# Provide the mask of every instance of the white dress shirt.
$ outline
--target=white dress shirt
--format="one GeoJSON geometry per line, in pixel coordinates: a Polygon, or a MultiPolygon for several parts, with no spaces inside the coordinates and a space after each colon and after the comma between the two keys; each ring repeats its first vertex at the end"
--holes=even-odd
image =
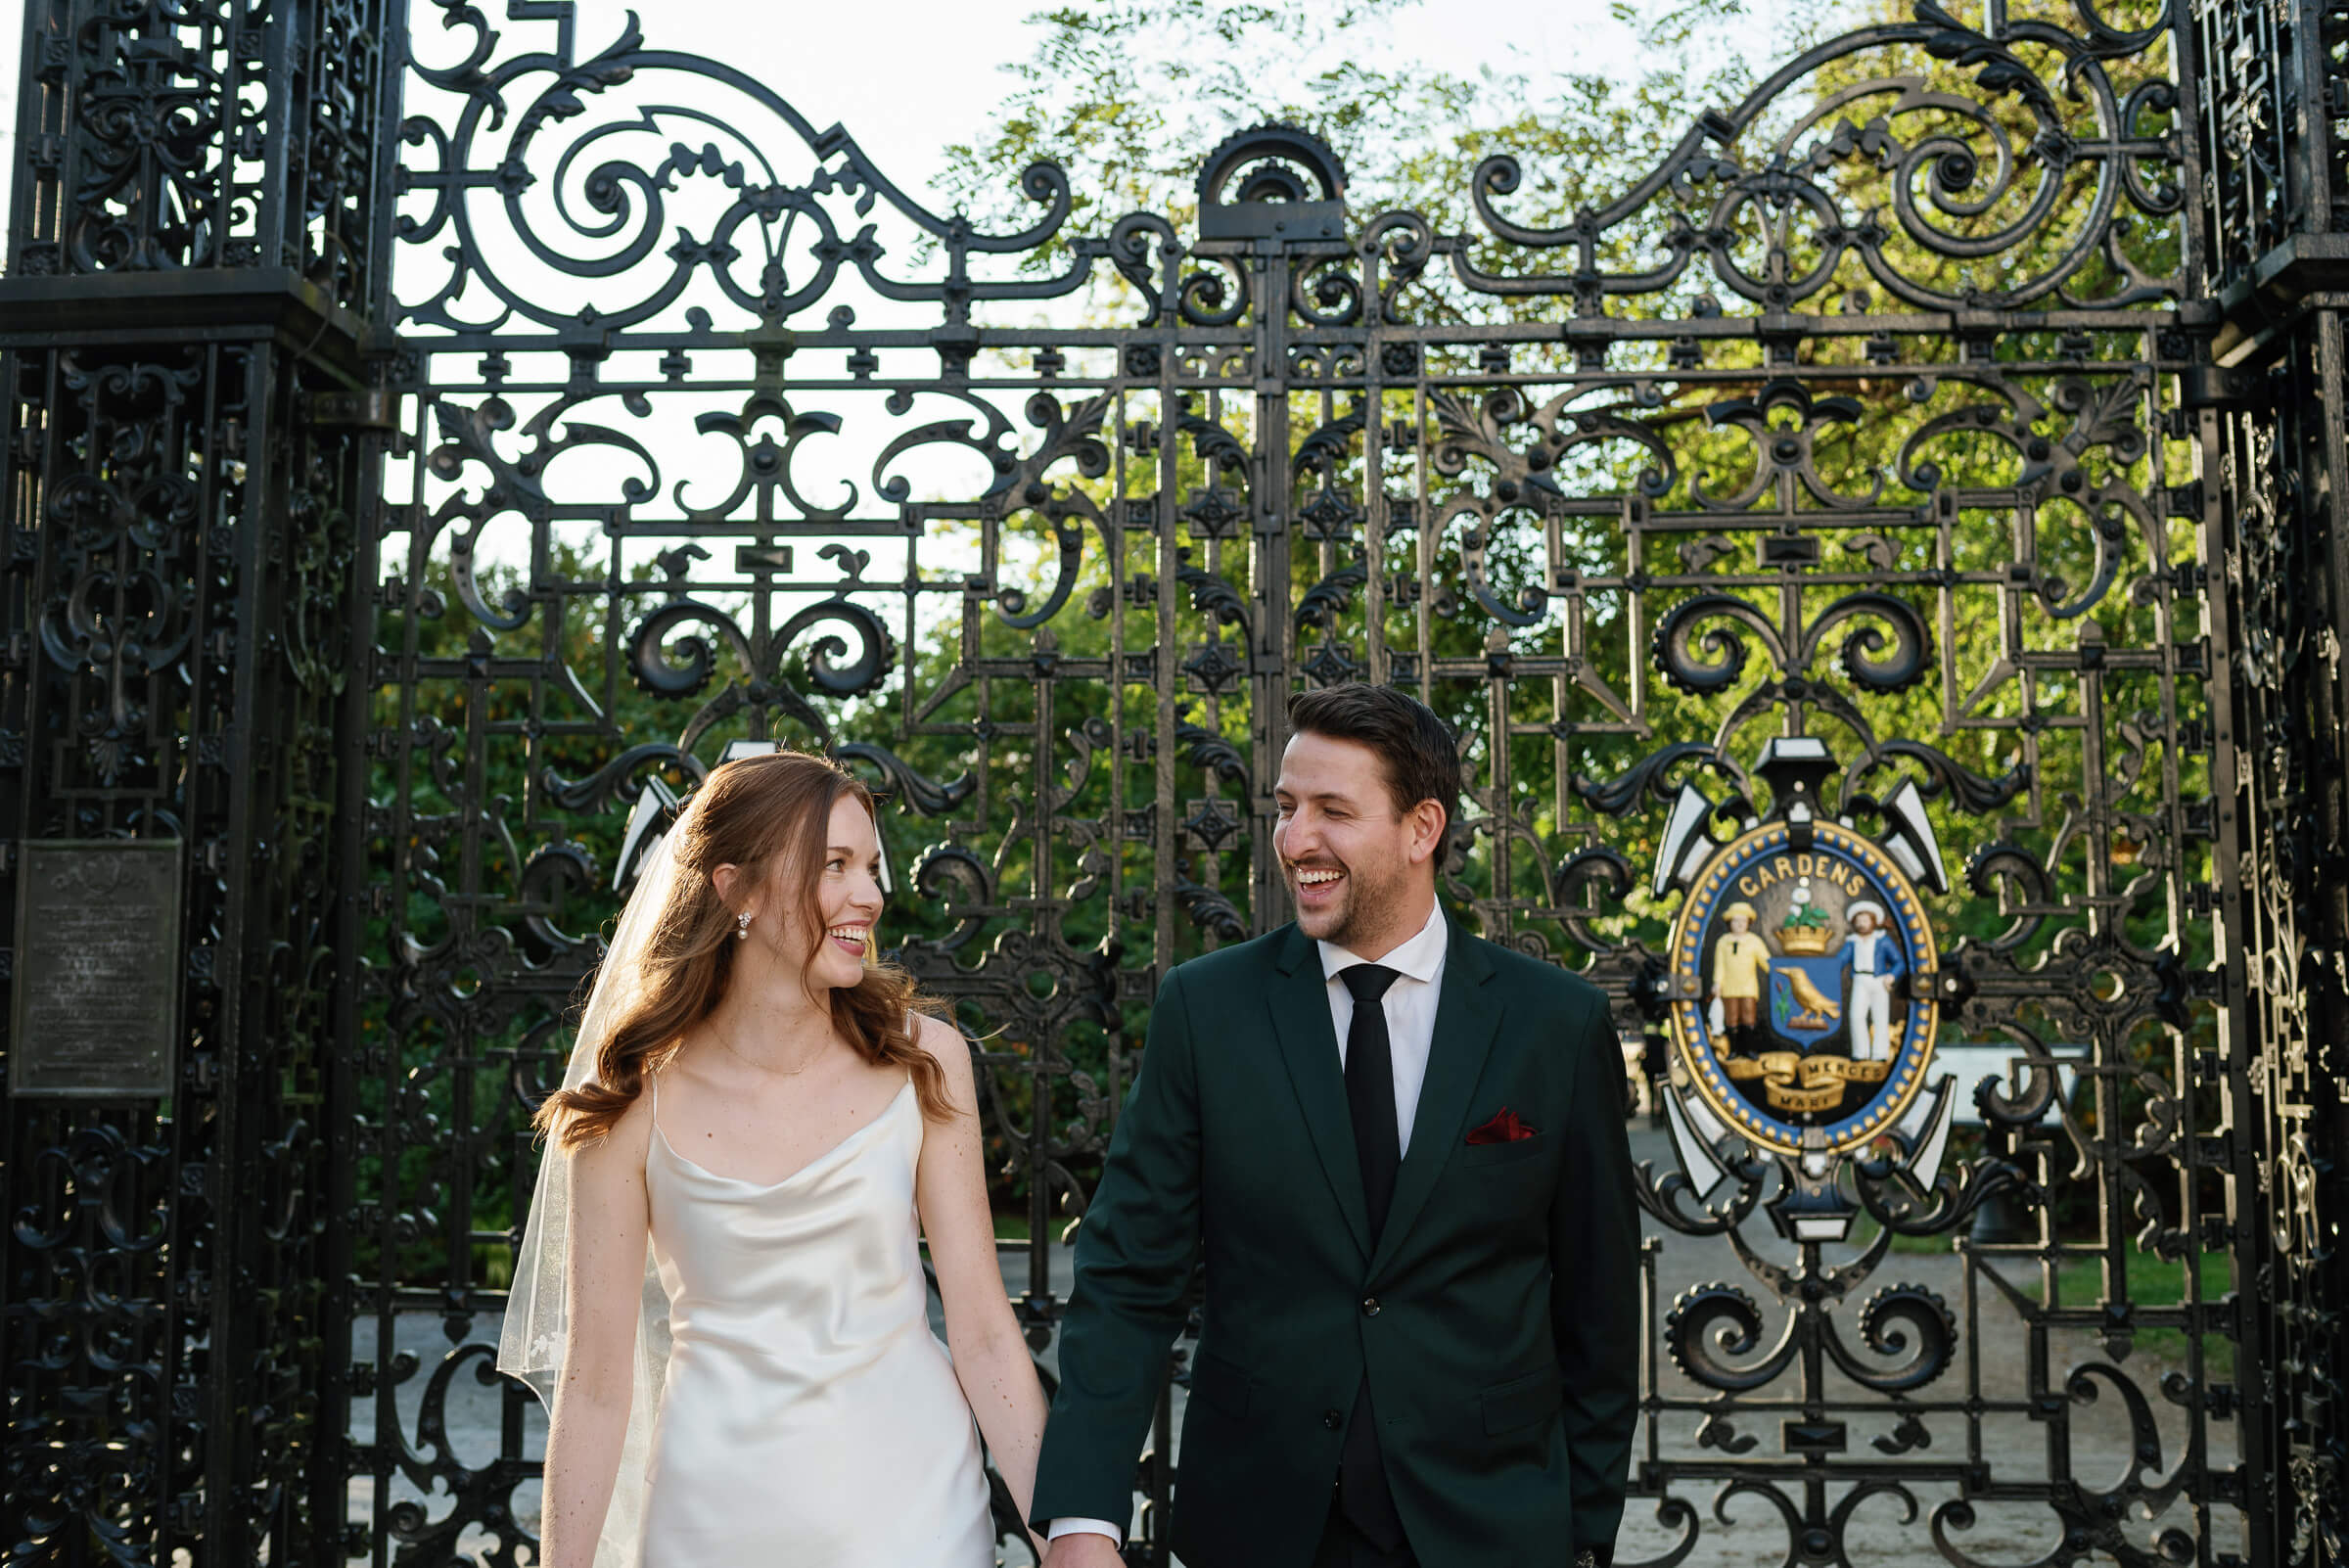
{"type": "MultiPolygon", "coordinates": [[[[1399,973],[1381,999],[1389,1033],[1400,1152],[1407,1152],[1431,1049],[1443,970],[1449,945],[1449,927],[1440,905],[1432,903],[1429,917],[1416,935],[1374,961],[1327,942],[1317,942],[1342,1072],[1355,1006],[1353,995],[1340,977],[1345,968],[1372,961],[1399,973]]],[[[1079,1533],[1099,1533],[1122,1545],[1122,1528],[1108,1521],[1072,1515],[1051,1521],[1046,1539],[1079,1533]]]]}
{"type": "Polygon", "coordinates": [[[1431,905],[1430,915],[1418,933],[1380,958],[1371,961],[1327,942],[1318,943],[1341,1067],[1345,1065],[1355,1001],[1340,976],[1346,968],[1372,961],[1399,974],[1381,998],[1389,1033],[1400,1153],[1408,1151],[1418,1102],[1431,1050],[1443,970],[1449,944],[1449,926],[1439,905],[1431,905]]]}

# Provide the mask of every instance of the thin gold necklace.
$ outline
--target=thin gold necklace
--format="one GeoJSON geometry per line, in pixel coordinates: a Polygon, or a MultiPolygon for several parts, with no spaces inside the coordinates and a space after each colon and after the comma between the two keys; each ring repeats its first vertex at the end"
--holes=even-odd
{"type": "Polygon", "coordinates": [[[794,1077],[805,1073],[822,1053],[821,1046],[800,1067],[786,1070],[765,1065],[751,1058],[734,1046],[713,1017],[710,1021],[713,1034],[718,1038],[722,1047],[755,1070],[771,1076],[794,1077]]]}

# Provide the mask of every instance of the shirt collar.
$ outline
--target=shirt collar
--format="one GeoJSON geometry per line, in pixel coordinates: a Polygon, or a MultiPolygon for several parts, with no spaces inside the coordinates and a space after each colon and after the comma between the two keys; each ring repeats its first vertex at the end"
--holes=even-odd
{"type": "MultiPolygon", "coordinates": [[[[1432,984],[1440,977],[1448,951],[1449,925],[1439,899],[1421,931],[1376,961],[1406,978],[1432,984]]],[[[1327,941],[1317,941],[1317,947],[1326,980],[1333,980],[1347,968],[1370,961],[1327,941]]]]}

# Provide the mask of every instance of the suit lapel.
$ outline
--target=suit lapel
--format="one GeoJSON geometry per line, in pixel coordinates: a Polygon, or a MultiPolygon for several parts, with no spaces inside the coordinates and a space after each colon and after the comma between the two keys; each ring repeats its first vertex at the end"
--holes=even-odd
{"type": "MultiPolygon", "coordinates": [[[[1372,1278],[1384,1268],[1431,1194],[1437,1178],[1460,1143],[1471,1098],[1496,1037],[1502,1009],[1489,983],[1494,972],[1474,939],[1451,921],[1428,1065],[1416,1111],[1410,1144],[1400,1168],[1391,1207],[1369,1271],[1372,1278]]],[[[1343,1084],[1339,1080],[1338,1103],[1343,1108],[1343,1084]]]]}
{"type": "Polygon", "coordinates": [[[1370,1250],[1367,1212],[1323,972],[1315,944],[1293,926],[1279,949],[1268,1003],[1274,1034],[1298,1097],[1306,1127],[1357,1245],[1366,1256],[1370,1250]]]}

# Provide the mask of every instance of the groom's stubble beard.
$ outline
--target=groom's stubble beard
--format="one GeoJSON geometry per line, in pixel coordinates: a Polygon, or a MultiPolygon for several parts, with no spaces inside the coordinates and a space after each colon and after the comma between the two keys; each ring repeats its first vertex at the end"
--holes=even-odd
{"type": "MultiPolygon", "coordinates": [[[[1407,934],[1388,930],[1402,919],[1410,898],[1411,874],[1407,859],[1399,854],[1390,857],[1382,855],[1339,862],[1345,873],[1339,906],[1317,923],[1300,911],[1300,923],[1308,936],[1353,951],[1386,937],[1388,946],[1407,934]]],[[[1295,871],[1289,872],[1293,899],[1295,871]]]]}

